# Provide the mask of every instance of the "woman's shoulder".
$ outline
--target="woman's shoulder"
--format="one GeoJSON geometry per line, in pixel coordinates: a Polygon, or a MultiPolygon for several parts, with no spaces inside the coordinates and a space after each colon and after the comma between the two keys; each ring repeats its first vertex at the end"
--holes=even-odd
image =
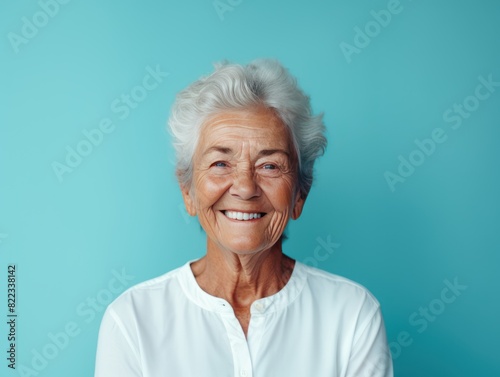
{"type": "Polygon", "coordinates": [[[368,288],[357,282],[346,277],[299,262],[300,267],[307,278],[307,283],[316,296],[318,296],[325,300],[331,299],[338,303],[340,301],[344,301],[352,303],[359,302],[374,307],[379,307],[380,305],[378,301],[368,288]]]}
{"type": "Polygon", "coordinates": [[[136,307],[141,307],[154,305],[155,302],[160,302],[164,301],[159,298],[167,299],[169,298],[173,299],[172,295],[179,291],[179,276],[185,272],[186,264],[185,264],[161,275],[141,282],[130,287],[124,291],[109,304],[108,309],[117,312],[121,312],[136,307]]]}

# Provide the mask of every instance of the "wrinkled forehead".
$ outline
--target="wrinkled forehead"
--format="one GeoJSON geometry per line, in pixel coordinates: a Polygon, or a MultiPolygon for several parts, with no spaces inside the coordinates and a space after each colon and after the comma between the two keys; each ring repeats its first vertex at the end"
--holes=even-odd
{"type": "Polygon", "coordinates": [[[197,152],[202,153],[207,149],[215,146],[236,148],[239,146],[252,149],[266,148],[264,149],[275,148],[283,149],[291,152],[292,144],[288,128],[272,110],[264,108],[222,112],[211,117],[204,122],[201,129],[197,152]]]}

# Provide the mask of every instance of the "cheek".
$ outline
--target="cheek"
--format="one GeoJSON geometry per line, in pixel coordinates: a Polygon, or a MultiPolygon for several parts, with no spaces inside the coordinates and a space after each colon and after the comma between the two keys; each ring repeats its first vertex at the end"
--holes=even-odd
{"type": "Polygon", "coordinates": [[[205,208],[209,207],[215,203],[227,190],[229,186],[229,181],[228,177],[212,176],[208,175],[201,176],[197,181],[196,187],[197,199],[198,208],[205,208]]]}
{"type": "Polygon", "coordinates": [[[280,212],[290,208],[291,205],[293,205],[292,200],[294,193],[294,187],[293,180],[289,179],[269,179],[261,183],[261,187],[272,204],[275,209],[280,212]]]}

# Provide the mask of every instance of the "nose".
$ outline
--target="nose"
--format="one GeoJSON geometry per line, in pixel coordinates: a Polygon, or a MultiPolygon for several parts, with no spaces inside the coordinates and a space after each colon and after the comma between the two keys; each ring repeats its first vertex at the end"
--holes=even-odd
{"type": "Polygon", "coordinates": [[[245,168],[243,169],[238,169],[234,174],[234,178],[231,186],[229,190],[230,194],[244,200],[248,200],[260,196],[261,192],[260,188],[257,182],[253,169],[249,168],[245,168]]]}

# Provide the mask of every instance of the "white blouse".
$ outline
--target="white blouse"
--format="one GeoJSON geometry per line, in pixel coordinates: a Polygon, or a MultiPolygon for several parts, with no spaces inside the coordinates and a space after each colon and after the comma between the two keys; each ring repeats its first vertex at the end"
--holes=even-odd
{"type": "Polygon", "coordinates": [[[95,377],[236,377],[393,377],[393,369],[379,303],[365,288],[345,278],[317,269],[296,261],[291,277],[283,289],[273,295],[254,301],[251,307],[251,317],[246,338],[232,308],[226,300],[211,295],[200,288],[191,270],[190,262],[157,278],[132,286],[109,305],[102,320],[98,342],[95,377]]]}

